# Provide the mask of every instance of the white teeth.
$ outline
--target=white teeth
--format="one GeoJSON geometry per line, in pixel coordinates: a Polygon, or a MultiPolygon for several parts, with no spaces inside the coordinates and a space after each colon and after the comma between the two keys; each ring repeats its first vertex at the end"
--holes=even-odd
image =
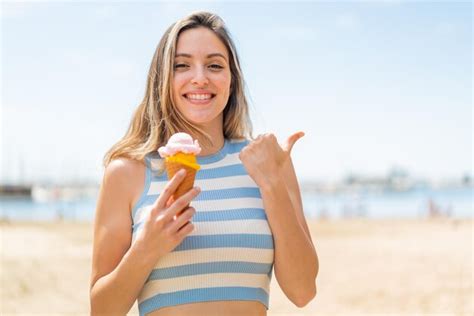
{"type": "Polygon", "coordinates": [[[211,94],[187,94],[186,97],[190,99],[202,100],[209,99],[211,98],[211,94]]]}

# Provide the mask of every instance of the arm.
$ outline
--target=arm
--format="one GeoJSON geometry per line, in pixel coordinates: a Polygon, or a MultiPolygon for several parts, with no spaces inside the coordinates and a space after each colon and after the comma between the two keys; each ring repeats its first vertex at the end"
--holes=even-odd
{"type": "Polygon", "coordinates": [[[303,214],[301,199],[294,170],[290,160],[279,174],[275,174],[266,186],[262,186],[261,190],[267,216],[275,240],[275,275],[282,290],[295,305],[303,307],[316,296],[316,285],[315,281],[319,268],[318,258],[303,214]]]}
{"type": "Polygon", "coordinates": [[[134,189],[143,187],[144,177],[137,176],[137,174],[144,174],[144,170],[135,162],[123,160],[115,160],[106,168],[104,178],[100,192],[95,217],[91,283],[90,292],[91,315],[125,315],[131,308],[154,265],[152,261],[144,257],[144,253],[137,243],[131,246],[131,229],[130,206],[134,189]]]}
{"type": "Polygon", "coordinates": [[[279,284],[286,296],[296,305],[301,307],[307,304],[316,294],[316,286],[315,281],[319,267],[317,255],[304,216],[299,188],[290,155],[294,143],[305,134],[300,132],[291,135],[283,146],[279,145],[274,134],[266,134],[262,135],[241,150],[239,156],[247,171],[257,184],[261,192],[266,214],[273,234],[275,247],[275,274],[279,284]]]}
{"type": "Polygon", "coordinates": [[[300,224],[305,231],[314,248],[314,245],[312,241],[310,232],[304,216],[302,201],[299,186],[294,168],[291,158],[290,156],[286,162],[283,167],[283,175],[285,180],[284,183],[286,184],[287,190],[293,205],[296,211],[296,215],[300,224]]]}
{"type": "Polygon", "coordinates": [[[132,234],[130,210],[133,198],[142,192],[144,180],[144,168],[139,162],[125,161],[114,161],[107,168],[99,197],[95,221],[91,284],[90,293],[92,315],[124,315],[129,311],[158,260],[178,246],[189,233],[195,228],[190,221],[195,213],[195,209],[191,207],[186,207],[200,192],[199,188],[193,188],[173,202],[168,203],[170,198],[184,178],[186,172],[182,170],[173,176],[160,193],[145,219],[141,230],[131,246],[131,238],[132,234]]]}

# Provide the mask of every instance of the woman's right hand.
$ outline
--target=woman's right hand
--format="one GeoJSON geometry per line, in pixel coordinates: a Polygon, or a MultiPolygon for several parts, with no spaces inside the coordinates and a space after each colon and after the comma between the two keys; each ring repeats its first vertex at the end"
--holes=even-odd
{"type": "Polygon", "coordinates": [[[168,182],[158,198],[153,205],[149,213],[144,222],[143,227],[139,233],[135,241],[142,249],[145,256],[151,258],[154,264],[160,258],[174,249],[182,242],[185,237],[193,231],[194,226],[190,221],[196,212],[193,207],[189,207],[183,210],[200,192],[200,187],[193,188],[170,204],[170,198],[185,177],[186,171],[182,169],[174,175],[174,177],[168,182]]]}

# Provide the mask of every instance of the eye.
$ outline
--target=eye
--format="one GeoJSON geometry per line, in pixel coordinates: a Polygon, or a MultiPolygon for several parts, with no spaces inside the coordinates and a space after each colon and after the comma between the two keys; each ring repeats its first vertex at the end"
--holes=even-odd
{"type": "Polygon", "coordinates": [[[217,64],[213,64],[209,66],[211,67],[209,68],[217,69],[221,69],[225,68],[217,64]]]}
{"type": "Polygon", "coordinates": [[[184,68],[188,66],[185,64],[175,64],[174,67],[176,69],[180,68],[184,68]]]}

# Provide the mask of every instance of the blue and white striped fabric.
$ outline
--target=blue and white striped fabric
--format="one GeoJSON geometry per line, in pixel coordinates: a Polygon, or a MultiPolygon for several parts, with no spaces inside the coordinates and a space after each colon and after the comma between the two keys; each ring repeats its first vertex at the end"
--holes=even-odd
{"type": "MultiPolygon", "coordinates": [[[[147,280],[138,297],[140,316],[164,307],[197,302],[227,300],[249,300],[261,302],[268,310],[269,300],[269,287],[272,275],[274,256],[274,247],[272,234],[268,224],[259,188],[247,173],[238,156],[241,149],[247,145],[249,141],[234,141],[226,140],[223,148],[217,154],[197,158],[201,168],[196,175],[195,185],[200,187],[202,191],[191,204],[197,211],[192,220],[195,226],[194,231],[184,239],[179,246],[159,260],[147,280]]],[[[166,172],[159,172],[163,162],[157,153],[152,153],[146,156],[147,169],[145,189],[140,199],[133,209],[133,241],[140,232],[143,222],[149,212],[152,205],[168,181],[166,172]]]]}

